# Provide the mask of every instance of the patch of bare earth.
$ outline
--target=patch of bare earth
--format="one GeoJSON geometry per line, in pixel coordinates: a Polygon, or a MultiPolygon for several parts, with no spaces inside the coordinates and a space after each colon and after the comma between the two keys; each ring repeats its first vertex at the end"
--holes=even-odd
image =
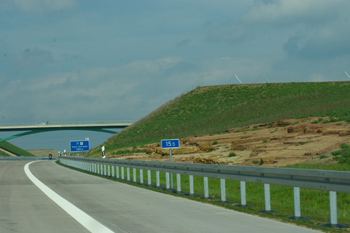
{"type": "MultiPolygon", "coordinates": [[[[331,151],[338,149],[341,143],[350,143],[350,125],[345,122],[322,123],[312,124],[317,119],[316,117],[303,119],[290,119],[267,124],[253,125],[246,127],[227,130],[225,133],[218,135],[209,135],[193,136],[180,139],[180,148],[172,150],[172,157],[174,162],[201,163],[214,164],[267,166],[269,167],[291,165],[298,163],[312,162],[315,163],[332,163],[332,158],[331,151]],[[324,158],[319,155],[327,155],[329,158],[324,158]]],[[[160,143],[154,143],[143,146],[145,148],[134,148],[134,153],[138,150],[144,150],[144,153],[136,153],[114,156],[109,152],[106,157],[113,158],[142,160],[161,161],[169,161],[169,149],[161,149],[160,143]]]]}
{"type": "Polygon", "coordinates": [[[40,149],[36,150],[28,150],[26,151],[36,156],[40,156],[44,155],[48,156],[51,152],[52,155],[57,157],[58,156],[58,152],[56,150],[52,149],[40,149]]]}

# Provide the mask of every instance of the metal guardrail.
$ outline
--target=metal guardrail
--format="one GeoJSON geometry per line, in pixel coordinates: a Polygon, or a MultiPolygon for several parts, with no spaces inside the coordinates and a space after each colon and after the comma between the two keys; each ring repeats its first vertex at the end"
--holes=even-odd
{"type": "MultiPolygon", "coordinates": [[[[49,160],[49,157],[47,156],[39,156],[41,157],[37,156],[0,156],[0,161],[6,161],[4,160],[15,161],[24,161],[22,160],[28,161],[45,160],[49,160]]],[[[57,157],[52,157],[52,160],[57,160],[57,157]]]]}
{"type": "Polygon", "coordinates": [[[136,169],[140,169],[140,183],[143,183],[143,170],[147,170],[148,181],[147,185],[151,185],[150,170],[156,171],[156,185],[153,186],[162,188],[159,181],[159,172],[165,172],[166,178],[166,186],[164,189],[173,191],[177,193],[185,193],[181,191],[181,174],[189,176],[190,193],[187,195],[196,195],[193,191],[193,176],[202,176],[204,184],[204,198],[209,198],[208,181],[208,177],[216,178],[220,178],[221,196],[221,201],[226,203],[225,179],[240,181],[241,202],[238,206],[250,206],[246,204],[246,197],[245,182],[264,183],[264,193],[265,209],[260,212],[276,212],[271,210],[270,193],[270,184],[293,187],[294,205],[294,216],[289,216],[289,218],[298,219],[308,219],[300,214],[300,187],[314,189],[329,191],[330,211],[330,223],[323,224],[324,226],[337,227],[348,227],[337,223],[337,211],[336,192],[343,192],[350,193],[350,172],[321,170],[279,168],[223,165],[201,164],[177,163],[151,161],[108,159],[77,157],[60,157],[60,162],[66,165],[91,172],[92,173],[119,178],[119,167],[121,171],[121,179],[124,179],[124,168],[127,168],[127,181],[130,181],[130,168],[132,168],[134,173],[133,179],[136,183],[136,169]],[[177,189],[170,188],[170,173],[175,173],[177,177],[177,189]]]}

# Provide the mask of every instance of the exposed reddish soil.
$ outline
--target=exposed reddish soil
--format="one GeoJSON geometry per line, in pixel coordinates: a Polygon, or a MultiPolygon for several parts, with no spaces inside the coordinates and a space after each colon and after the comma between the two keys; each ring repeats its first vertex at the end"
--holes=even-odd
{"type": "MultiPolygon", "coordinates": [[[[290,165],[307,162],[328,163],[332,162],[332,156],[330,152],[339,148],[342,143],[350,144],[350,124],[344,122],[322,123],[314,124],[310,123],[320,118],[313,117],[304,119],[292,119],[280,121],[269,124],[252,125],[246,127],[227,130],[224,134],[216,135],[209,135],[193,136],[180,139],[180,148],[172,150],[173,162],[203,163],[235,165],[264,166],[270,166],[268,167],[290,165]],[[320,155],[327,155],[329,158],[320,158],[320,155]],[[236,155],[232,157],[232,152],[236,155]]],[[[160,143],[146,144],[144,148],[137,148],[133,150],[145,150],[147,153],[136,153],[124,155],[114,156],[110,153],[106,156],[110,158],[130,159],[160,161],[169,161],[169,150],[160,148],[160,143]]],[[[329,118],[323,118],[325,121],[329,118]]]]}

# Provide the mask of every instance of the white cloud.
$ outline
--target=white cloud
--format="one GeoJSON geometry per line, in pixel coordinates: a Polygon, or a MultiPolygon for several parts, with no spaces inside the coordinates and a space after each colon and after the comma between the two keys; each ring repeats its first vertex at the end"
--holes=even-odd
{"type": "Polygon", "coordinates": [[[349,1],[345,0],[306,0],[267,0],[255,1],[254,6],[250,7],[247,13],[243,16],[242,20],[247,24],[255,24],[260,25],[264,24],[270,26],[274,25],[277,26],[292,26],[298,24],[315,25],[315,24],[319,25],[330,20],[338,18],[338,14],[343,11],[343,7],[349,7],[349,1]]]}
{"type": "Polygon", "coordinates": [[[51,52],[50,51],[34,47],[35,48],[28,48],[23,51],[15,57],[12,61],[22,68],[34,68],[41,67],[53,62],[53,56],[51,52]]]}
{"type": "Polygon", "coordinates": [[[0,92],[0,98],[9,99],[7,109],[10,109],[10,115],[21,117],[20,112],[26,112],[26,121],[29,115],[33,122],[39,121],[90,120],[107,118],[112,119],[138,120],[167,101],[174,98],[183,92],[190,90],[192,84],[199,78],[203,78],[201,85],[236,83],[231,78],[234,73],[240,76],[243,82],[248,83],[263,72],[269,72],[269,63],[251,59],[220,58],[203,62],[192,63],[178,58],[169,57],[156,60],[135,61],[125,65],[113,67],[81,67],[81,72],[59,72],[38,77],[34,79],[19,80],[15,83],[7,82],[3,88],[9,91],[0,92]],[[16,107],[10,108],[11,104],[16,107]]]}

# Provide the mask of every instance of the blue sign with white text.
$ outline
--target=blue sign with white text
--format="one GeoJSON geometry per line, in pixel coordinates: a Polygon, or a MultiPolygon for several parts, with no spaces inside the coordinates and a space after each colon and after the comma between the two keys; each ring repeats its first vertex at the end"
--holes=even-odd
{"type": "Polygon", "coordinates": [[[70,142],[71,152],[85,151],[89,151],[89,142],[88,140],[85,140],[81,141],[72,141],[70,142]]]}
{"type": "Polygon", "coordinates": [[[161,145],[162,149],[178,148],[180,147],[180,144],[179,139],[165,139],[161,140],[161,145]]]}

